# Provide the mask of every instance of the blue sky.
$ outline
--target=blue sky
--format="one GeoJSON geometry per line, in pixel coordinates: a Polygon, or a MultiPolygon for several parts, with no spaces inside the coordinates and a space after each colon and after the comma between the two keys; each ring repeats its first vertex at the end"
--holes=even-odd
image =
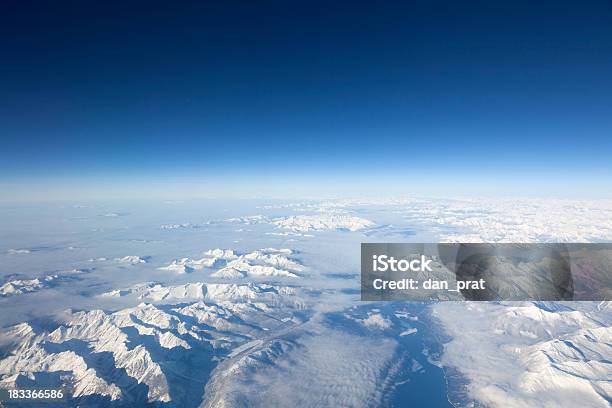
{"type": "Polygon", "coordinates": [[[419,1],[379,4],[351,2],[260,2],[256,5],[175,4],[146,2],[117,5],[84,3],[70,4],[10,2],[2,5],[0,26],[2,61],[0,65],[0,171],[4,196],[60,196],[174,193],[179,195],[196,190],[210,196],[354,195],[364,192],[365,182],[379,193],[409,194],[415,191],[430,193],[501,194],[610,195],[612,170],[612,4],[607,1],[566,2],[560,1],[465,2],[419,1]]]}

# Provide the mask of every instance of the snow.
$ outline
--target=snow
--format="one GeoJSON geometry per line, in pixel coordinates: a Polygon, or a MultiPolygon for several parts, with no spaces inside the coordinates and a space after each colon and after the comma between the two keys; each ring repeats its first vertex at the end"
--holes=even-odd
{"type": "Polygon", "coordinates": [[[367,318],[360,321],[365,327],[371,328],[375,328],[379,329],[384,330],[391,328],[392,324],[390,320],[384,317],[378,313],[371,313],[367,318]]]}
{"type": "Polygon", "coordinates": [[[612,351],[610,344],[612,339],[612,315],[592,307],[590,303],[565,303],[562,310],[548,311],[548,305],[533,303],[468,303],[442,302],[434,305],[433,314],[442,324],[452,339],[446,346],[441,361],[443,365],[455,367],[470,380],[469,392],[472,397],[491,407],[553,406],[562,407],[588,406],[593,407],[608,407],[612,392],[610,381],[611,364],[608,357],[612,351]]]}
{"type": "MultiPolygon", "coordinates": [[[[162,293],[169,295],[179,302],[195,297],[205,301],[166,307],[144,303],[112,313],[96,310],[70,313],[58,328],[48,331],[42,331],[24,323],[13,326],[4,335],[4,341],[21,345],[0,361],[0,384],[14,388],[18,375],[46,371],[53,372],[60,371],[70,373],[76,398],[96,395],[109,396],[111,400],[124,399],[130,400],[135,395],[125,394],[139,384],[147,385],[148,392],[139,403],[173,401],[180,406],[180,402],[194,397],[187,391],[190,384],[186,376],[205,376],[205,367],[188,365],[187,353],[210,353],[211,348],[220,352],[228,347],[235,347],[264,329],[260,325],[272,327],[281,323],[284,312],[279,313],[280,309],[262,308],[266,304],[277,305],[283,296],[289,295],[291,291],[267,285],[195,284],[171,287],[151,283],[134,288],[144,298],[167,298],[162,293]],[[172,372],[180,375],[169,374],[163,367],[172,364],[172,372]],[[171,397],[173,386],[182,391],[171,397]],[[185,355],[177,360],[176,355],[185,355]],[[107,382],[110,377],[114,383],[107,382]]],[[[128,296],[130,291],[112,293],[112,296],[128,296]]]]}
{"type": "Polygon", "coordinates": [[[187,257],[174,260],[169,264],[157,269],[175,272],[181,274],[188,273],[206,268],[221,268],[210,275],[213,277],[228,279],[250,277],[299,277],[293,272],[305,270],[301,265],[286,256],[292,254],[291,249],[280,249],[268,248],[239,255],[233,250],[216,248],[204,252],[204,258],[198,259],[192,259],[187,257]]]}
{"type": "Polygon", "coordinates": [[[406,220],[422,223],[435,227],[444,227],[440,237],[440,242],[500,242],[515,243],[538,242],[594,242],[609,241],[612,234],[612,200],[569,200],[509,198],[503,199],[475,199],[437,200],[423,200],[400,207],[400,212],[406,220]]]}
{"type": "Polygon", "coordinates": [[[235,278],[254,277],[284,277],[297,278],[299,276],[287,270],[276,268],[272,266],[260,265],[250,263],[241,259],[230,262],[227,266],[212,274],[213,277],[231,279],[235,278]]]}
{"type": "Polygon", "coordinates": [[[164,230],[186,229],[193,228],[199,228],[202,226],[201,225],[189,223],[187,222],[188,223],[172,224],[165,224],[160,226],[161,229],[164,230]]]}
{"type": "MultiPolygon", "coordinates": [[[[143,406],[149,403],[176,406],[378,406],[390,402],[395,386],[412,374],[425,376],[433,369],[422,356],[427,350],[407,349],[405,343],[416,343],[431,330],[443,332],[444,346],[432,356],[447,369],[449,387],[461,384],[463,403],[485,406],[610,406],[611,311],[609,302],[517,303],[439,303],[417,314],[414,303],[398,307],[357,301],[359,242],[382,238],[376,226],[394,226],[382,232],[415,231],[414,242],[456,241],[460,240],[497,242],[612,241],[612,201],[594,200],[376,198],[372,199],[314,200],[246,207],[233,213],[220,207],[207,214],[200,204],[155,208],[151,202],[139,208],[119,203],[115,215],[131,214],[116,221],[99,217],[109,209],[94,203],[78,210],[83,217],[75,220],[63,213],[50,219],[50,224],[28,229],[37,215],[25,212],[21,220],[4,216],[5,236],[15,236],[0,250],[1,274],[0,386],[9,387],[47,375],[59,381],[61,375],[69,379],[83,406],[110,405],[143,406]],[[69,273],[90,266],[92,271],[69,273]]],[[[384,235],[384,240],[407,238],[384,235]]]]}
{"type": "Polygon", "coordinates": [[[37,291],[49,286],[53,281],[60,277],[56,274],[41,278],[17,280],[13,280],[6,283],[0,286],[0,296],[5,297],[23,294],[25,293],[37,291]]]}
{"type": "Polygon", "coordinates": [[[115,290],[101,294],[100,297],[119,297],[135,295],[139,299],[153,301],[175,301],[184,299],[191,300],[210,300],[216,302],[226,301],[235,302],[242,302],[249,301],[260,298],[276,302],[283,302],[282,297],[295,294],[295,290],[289,287],[276,286],[264,284],[256,284],[252,283],[240,284],[195,282],[181,285],[172,285],[168,286],[154,282],[143,283],[130,288],[119,290],[115,290]]]}
{"type": "Polygon", "coordinates": [[[204,258],[195,260],[187,257],[174,260],[168,265],[157,269],[171,271],[179,273],[189,273],[195,270],[200,270],[204,268],[211,268],[218,262],[218,258],[204,258]]]}
{"type": "Polygon", "coordinates": [[[233,250],[229,249],[221,249],[218,248],[214,249],[208,250],[203,254],[209,257],[221,259],[229,260],[237,258],[236,254],[233,250]]]}
{"type": "Polygon", "coordinates": [[[226,222],[231,223],[235,223],[247,225],[253,225],[258,224],[265,223],[269,222],[269,218],[263,215],[252,215],[254,216],[237,217],[229,218],[225,220],[226,222]]]}
{"type": "Polygon", "coordinates": [[[341,230],[356,231],[375,226],[373,222],[356,216],[322,214],[324,215],[301,215],[279,218],[272,221],[273,224],[280,228],[289,229],[296,232],[303,232],[329,230],[341,230]]]}
{"type": "Polygon", "coordinates": [[[278,277],[299,278],[299,275],[295,273],[305,270],[303,266],[288,257],[294,252],[289,249],[282,249],[266,248],[261,250],[257,250],[240,256],[235,256],[233,251],[231,255],[235,257],[225,267],[210,275],[214,277],[228,279],[238,279],[248,277],[278,277]]]}
{"type": "Polygon", "coordinates": [[[415,328],[410,328],[405,330],[400,333],[400,336],[407,336],[412,334],[417,333],[418,330],[415,328]]]}
{"type": "Polygon", "coordinates": [[[115,260],[121,263],[129,264],[134,265],[147,263],[145,262],[147,261],[139,256],[131,255],[127,255],[129,256],[120,257],[115,260]]]}
{"type": "Polygon", "coordinates": [[[43,276],[31,279],[14,279],[6,282],[0,286],[0,297],[7,297],[26,294],[40,291],[47,288],[54,287],[73,280],[80,275],[91,272],[89,269],[74,269],[70,270],[60,271],[56,273],[43,276]]]}
{"type": "Polygon", "coordinates": [[[384,393],[387,387],[387,376],[393,366],[397,344],[393,339],[355,335],[314,320],[292,329],[292,335],[264,338],[245,344],[217,367],[206,387],[205,398],[201,407],[267,406],[271,405],[308,407],[329,406],[357,407],[382,405],[384,393]]]}
{"type": "Polygon", "coordinates": [[[31,253],[31,251],[27,249],[10,249],[6,252],[9,254],[27,254],[31,253]]]}

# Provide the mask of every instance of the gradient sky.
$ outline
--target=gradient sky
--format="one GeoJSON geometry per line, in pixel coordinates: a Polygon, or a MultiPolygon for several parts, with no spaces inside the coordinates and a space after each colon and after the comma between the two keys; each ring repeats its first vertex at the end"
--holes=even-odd
{"type": "Polygon", "coordinates": [[[612,3],[608,1],[431,1],[375,2],[201,2],[183,6],[170,2],[45,2],[3,1],[0,7],[0,184],[4,198],[37,193],[41,196],[166,192],[180,194],[191,189],[213,196],[356,194],[375,184],[374,193],[475,193],[612,195],[612,3]]]}

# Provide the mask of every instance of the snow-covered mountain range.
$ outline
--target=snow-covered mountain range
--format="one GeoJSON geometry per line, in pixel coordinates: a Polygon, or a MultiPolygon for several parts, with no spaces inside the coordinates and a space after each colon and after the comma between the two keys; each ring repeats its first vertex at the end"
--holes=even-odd
{"type": "MultiPolygon", "coordinates": [[[[315,201],[263,204],[232,214],[223,211],[207,217],[198,206],[163,204],[156,213],[150,208],[78,206],[55,208],[58,213],[46,228],[29,228],[37,213],[3,219],[3,229],[10,232],[14,242],[0,243],[0,387],[71,386],[70,406],[165,406],[188,407],[281,406],[398,406],[407,403],[448,407],[448,399],[457,406],[524,407],[607,407],[612,402],[612,307],[609,302],[516,303],[450,302],[423,304],[359,302],[359,243],[377,241],[591,242],[612,240],[612,203],[608,201],[512,199],[431,200],[420,198],[315,201]]],[[[603,264],[583,264],[601,271],[603,264]]]]}

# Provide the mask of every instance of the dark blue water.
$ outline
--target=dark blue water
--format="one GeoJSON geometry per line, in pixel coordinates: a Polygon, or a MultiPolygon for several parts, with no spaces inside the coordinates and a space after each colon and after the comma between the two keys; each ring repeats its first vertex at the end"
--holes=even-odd
{"type": "MultiPolygon", "coordinates": [[[[404,336],[397,336],[405,355],[405,362],[396,380],[396,385],[388,401],[390,407],[437,407],[452,408],[453,406],[448,400],[447,391],[447,384],[444,372],[441,368],[429,362],[427,356],[439,353],[442,345],[434,342],[430,327],[423,320],[426,305],[418,303],[404,303],[400,308],[420,317],[418,321],[408,320],[404,318],[398,319],[403,323],[417,329],[417,332],[404,336]]],[[[397,306],[393,308],[398,310],[397,306]]]]}

